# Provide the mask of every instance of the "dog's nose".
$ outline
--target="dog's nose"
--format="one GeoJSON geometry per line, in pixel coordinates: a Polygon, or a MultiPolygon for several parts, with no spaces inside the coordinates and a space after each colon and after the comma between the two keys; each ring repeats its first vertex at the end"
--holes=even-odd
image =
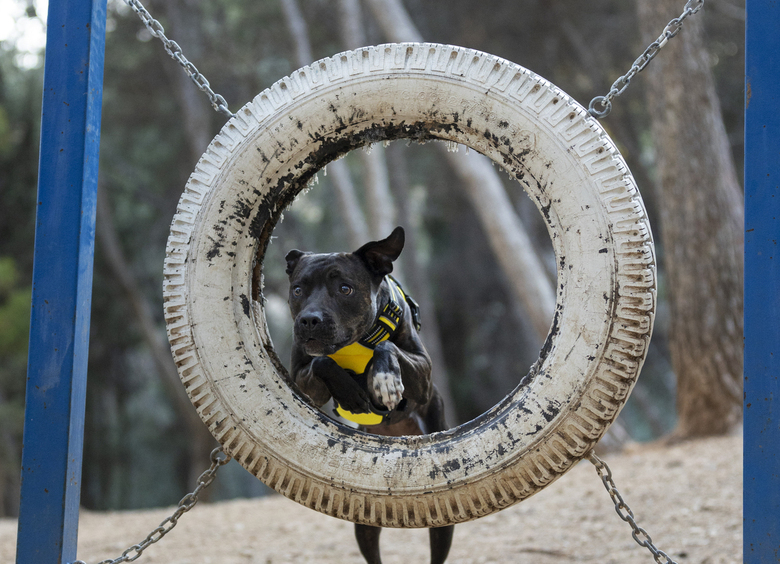
{"type": "Polygon", "coordinates": [[[299,319],[299,323],[304,327],[310,329],[314,329],[318,324],[322,323],[323,319],[321,312],[313,312],[311,313],[303,314],[299,319]]]}

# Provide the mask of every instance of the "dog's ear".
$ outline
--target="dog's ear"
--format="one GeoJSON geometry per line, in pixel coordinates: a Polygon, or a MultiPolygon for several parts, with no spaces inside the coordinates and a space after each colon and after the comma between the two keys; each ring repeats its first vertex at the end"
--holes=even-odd
{"type": "Polygon", "coordinates": [[[373,274],[380,278],[392,272],[393,268],[392,262],[398,258],[404,246],[405,236],[403,228],[399,226],[395,228],[391,234],[385,239],[378,241],[369,242],[353,253],[363,260],[373,274]]]}
{"type": "Polygon", "coordinates": [[[309,254],[299,250],[294,249],[288,252],[285,258],[287,263],[286,273],[291,276],[302,256],[309,254]]]}

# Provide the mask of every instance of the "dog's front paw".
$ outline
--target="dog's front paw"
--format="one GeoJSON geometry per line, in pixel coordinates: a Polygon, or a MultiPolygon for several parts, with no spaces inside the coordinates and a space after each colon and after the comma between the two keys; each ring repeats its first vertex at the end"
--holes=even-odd
{"type": "Polygon", "coordinates": [[[371,368],[369,382],[369,389],[371,393],[372,399],[375,403],[380,404],[391,410],[395,409],[403,398],[404,386],[402,380],[400,367],[395,357],[388,354],[385,358],[376,358],[371,368]]]}
{"type": "Polygon", "coordinates": [[[382,372],[374,374],[372,389],[372,395],[375,400],[389,410],[395,409],[401,401],[404,388],[400,375],[401,374],[382,372]]]}

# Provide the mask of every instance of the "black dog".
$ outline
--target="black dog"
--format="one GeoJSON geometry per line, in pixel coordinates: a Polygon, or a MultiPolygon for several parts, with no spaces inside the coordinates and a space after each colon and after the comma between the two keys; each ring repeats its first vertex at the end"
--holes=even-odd
{"type": "MultiPolygon", "coordinates": [[[[368,243],[353,253],[315,254],[292,250],[286,256],[290,284],[289,303],[294,323],[294,343],[292,353],[292,376],[299,389],[320,407],[333,398],[339,415],[357,423],[367,432],[389,436],[424,434],[446,429],[442,401],[431,379],[431,361],[418,335],[419,316],[416,304],[389,274],[404,245],[404,230],[398,226],[387,239],[368,243]]],[[[379,541],[381,528],[357,524],[355,531],[360,550],[369,564],[381,564],[379,541]]],[[[454,526],[430,528],[431,564],[441,564],[446,560],[451,544],[454,526]]]]}

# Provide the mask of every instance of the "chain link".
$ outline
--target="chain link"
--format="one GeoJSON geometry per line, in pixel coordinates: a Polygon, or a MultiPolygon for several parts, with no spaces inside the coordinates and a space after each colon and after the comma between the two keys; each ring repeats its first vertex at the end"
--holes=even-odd
{"type": "Polygon", "coordinates": [[[166,51],[175,61],[179,63],[198,88],[207,95],[213,108],[229,118],[235,116],[229,109],[226,100],[220,95],[215,93],[210,86],[209,82],[184,55],[179,45],[166,37],[163,27],[158,20],[154,19],[139,0],[124,0],[143,22],[152,36],[158,38],[163,44],[166,51]]]}
{"type": "MultiPolygon", "coordinates": [[[[128,548],[118,558],[103,560],[97,564],[118,564],[137,560],[146,548],[160,540],[175,527],[181,515],[193,508],[199,502],[199,494],[213,482],[220,467],[228,463],[231,459],[230,455],[221,456],[224,452],[221,446],[211,452],[210,456],[211,464],[210,468],[201,474],[197,480],[198,484],[194,491],[186,495],[182,498],[173,514],[161,522],[143,541],[128,548]]],[[[78,560],[71,564],[87,564],[83,561],[78,560]]]]}
{"type": "Polygon", "coordinates": [[[605,488],[611,497],[617,513],[620,518],[631,526],[633,539],[641,546],[648,549],[653,555],[654,559],[657,564],[678,564],[673,560],[663,551],[659,549],[654,545],[650,536],[646,530],[638,525],[635,519],[633,512],[623,499],[612,478],[612,474],[611,470],[604,461],[597,457],[595,453],[591,451],[588,456],[589,461],[595,466],[597,472],[600,477],[605,488]]]}
{"type": "Polygon", "coordinates": [[[624,92],[635,75],[642,71],[666,44],[668,40],[674,37],[681,31],[684,20],[699,11],[703,6],[705,0],[688,0],[682,14],[678,17],[671,20],[664,29],[661,35],[652,43],[646,49],[634,62],[628,73],[620,77],[614,82],[606,96],[597,96],[589,103],[589,114],[598,119],[604,118],[611,112],[613,99],[624,92]]]}

